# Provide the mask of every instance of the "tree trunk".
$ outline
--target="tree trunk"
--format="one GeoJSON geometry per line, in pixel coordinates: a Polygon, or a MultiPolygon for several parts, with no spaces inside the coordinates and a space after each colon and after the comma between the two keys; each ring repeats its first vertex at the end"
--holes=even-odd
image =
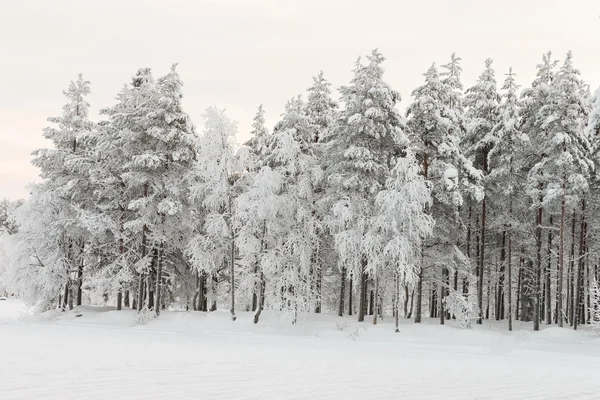
{"type": "MultiPolygon", "coordinates": [[[[400,281],[398,272],[396,272],[395,277],[395,298],[396,300],[394,305],[395,313],[395,333],[399,333],[399,312],[400,306],[399,308],[400,298],[400,281]]],[[[406,300],[405,302],[405,307],[404,305],[405,314],[406,316],[406,300]]]]}
{"type": "Polygon", "coordinates": [[[553,218],[551,214],[549,217],[549,222],[550,228],[548,232],[548,247],[547,251],[548,255],[548,260],[546,272],[545,277],[545,310],[546,318],[545,316],[546,324],[549,325],[552,323],[551,284],[551,277],[552,257],[551,253],[553,237],[552,233],[553,223],[553,218]]]}
{"type": "Polygon", "coordinates": [[[265,287],[264,276],[262,272],[260,273],[260,277],[259,286],[260,284],[259,292],[257,308],[256,308],[254,316],[254,324],[257,324],[258,322],[264,306],[264,285],[265,287]]]}
{"type": "Polygon", "coordinates": [[[479,311],[479,315],[477,320],[477,324],[482,324],[483,312],[483,282],[484,276],[485,254],[485,249],[486,241],[485,243],[486,225],[486,199],[485,195],[482,201],[481,224],[481,241],[479,247],[480,248],[479,255],[479,264],[477,286],[477,298],[479,311]]]}
{"type": "Polygon", "coordinates": [[[523,276],[523,268],[524,264],[523,257],[523,249],[521,249],[521,255],[519,259],[519,263],[517,279],[516,295],[515,304],[515,319],[520,321],[520,316],[521,294],[521,289],[523,276]]]}
{"type": "Polygon", "coordinates": [[[349,278],[348,295],[349,299],[348,304],[348,314],[349,316],[353,315],[353,277],[351,273],[349,278]]]}
{"type": "Polygon", "coordinates": [[[568,311],[569,324],[573,327],[574,315],[574,305],[575,301],[574,292],[575,260],[575,243],[576,221],[576,213],[577,212],[573,211],[572,221],[571,242],[570,255],[568,277],[569,292],[568,301],[569,306],[567,307],[568,311]]]}
{"type": "Polygon", "coordinates": [[[533,300],[534,298],[533,311],[533,327],[534,331],[538,331],[540,328],[540,285],[541,279],[542,257],[542,225],[543,209],[540,205],[537,210],[536,227],[536,263],[534,277],[534,293],[533,300]]]}
{"type": "MultiPolygon", "coordinates": [[[[339,305],[338,312],[338,316],[341,317],[343,316],[344,304],[345,299],[346,273],[346,268],[344,267],[343,266],[341,271],[340,288],[339,305]]],[[[351,292],[351,287],[350,290],[351,292]]]]}
{"type": "Polygon", "coordinates": [[[373,315],[373,325],[376,325],[379,312],[379,291],[378,293],[379,288],[378,275],[377,270],[374,275],[375,275],[374,280],[374,295],[373,306],[374,310],[373,315]]]}
{"type": "Polygon", "coordinates": [[[161,289],[162,287],[162,270],[164,251],[164,245],[165,244],[161,243],[157,261],[156,278],[155,300],[156,304],[155,309],[155,314],[158,318],[160,314],[160,310],[162,303],[161,289]]]}
{"type": "Polygon", "coordinates": [[[321,290],[322,292],[322,270],[320,262],[317,261],[315,267],[315,276],[316,282],[315,286],[316,290],[316,300],[315,313],[321,313],[322,303],[321,297],[322,295],[321,290]]]}
{"type": "Polygon", "coordinates": [[[502,240],[500,260],[500,268],[498,280],[498,285],[497,294],[495,315],[495,319],[498,320],[504,319],[504,277],[505,273],[506,251],[506,231],[503,231],[502,236],[502,240]]]}
{"type": "Polygon", "coordinates": [[[68,305],[69,301],[69,291],[70,279],[67,279],[64,290],[63,301],[62,310],[65,311],[68,305]]]}
{"type": "Polygon", "coordinates": [[[418,277],[417,286],[416,290],[417,294],[415,313],[415,323],[421,323],[422,317],[422,305],[423,275],[423,271],[422,266],[419,270],[418,277]]]}
{"type": "Polygon", "coordinates": [[[557,307],[558,313],[557,317],[558,321],[558,326],[563,327],[563,286],[564,254],[564,237],[565,203],[564,191],[565,187],[565,181],[563,177],[563,194],[561,204],[561,214],[559,232],[559,248],[558,271],[558,286],[557,290],[558,294],[558,302],[557,307]]]}
{"type": "MultiPolygon", "coordinates": [[[[237,318],[235,314],[235,247],[236,243],[235,230],[230,226],[232,237],[230,245],[230,264],[231,286],[231,303],[230,310],[232,321],[235,321],[237,318]]],[[[233,215],[232,199],[230,195],[229,200],[229,209],[230,215],[233,215]]]]}
{"type": "Polygon", "coordinates": [[[124,306],[130,308],[130,291],[128,290],[126,290],[124,296],[124,306]]]}
{"type": "Polygon", "coordinates": [[[444,299],[445,291],[445,287],[448,273],[448,269],[445,267],[443,267],[442,272],[442,279],[439,290],[439,312],[440,324],[444,326],[445,320],[444,299]]]}
{"type": "MultiPolygon", "coordinates": [[[[212,276],[211,277],[211,289],[212,293],[211,294],[212,296],[211,301],[210,312],[218,311],[217,310],[217,288],[219,283],[218,278],[218,276],[214,275],[212,276]]],[[[208,302],[208,297],[207,300],[208,302]]]]}
{"type": "MultiPolygon", "coordinates": [[[[582,298],[583,273],[585,266],[585,253],[584,255],[586,244],[586,229],[585,206],[585,200],[582,199],[581,204],[581,221],[580,232],[579,255],[578,265],[576,277],[575,298],[575,311],[573,327],[576,331],[578,324],[582,321],[580,314],[581,314],[582,298]]],[[[585,319],[583,321],[585,324],[585,319]]]]}
{"type": "Polygon", "coordinates": [[[122,291],[120,288],[117,293],[117,310],[122,310],[122,291]]]}
{"type": "Polygon", "coordinates": [[[512,243],[511,234],[509,231],[508,236],[508,255],[507,276],[508,286],[507,290],[508,298],[508,330],[512,331],[513,325],[513,321],[512,298],[512,243]]]}
{"type": "Polygon", "coordinates": [[[366,292],[367,286],[366,277],[367,279],[366,272],[367,259],[363,257],[361,262],[360,281],[360,292],[358,322],[363,322],[365,316],[367,304],[366,303],[366,292]]]}
{"type": "Polygon", "coordinates": [[[83,280],[84,258],[84,243],[85,242],[81,241],[80,252],[80,257],[78,269],[77,274],[77,292],[76,305],[81,307],[82,303],[82,292],[83,280]]]}

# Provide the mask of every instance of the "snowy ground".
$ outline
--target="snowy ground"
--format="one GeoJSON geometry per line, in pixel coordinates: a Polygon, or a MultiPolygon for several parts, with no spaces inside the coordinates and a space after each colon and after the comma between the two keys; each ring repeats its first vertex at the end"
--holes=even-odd
{"type": "Polygon", "coordinates": [[[317,316],[296,327],[280,324],[269,318],[257,326],[252,325],[248,314],[241,314],[237,322],[231,322],[226,313],[199,313],[169,312],[143,326],[133,326],[134,312],[84,308],[80,319],[71,313],[22,318],[23,306],[18,300],[0,301],[0,399],[219,399],[498,399],[600,399],[600,341],[587,333],[549,327],[536,334],[523,328],[508,335],[503,325],[487,325],[468,331],[449,325],[442,327],[432,322],[419,326],[405,322],[401,334],[394,334],[390,319],[375,327],[369,324],[362,328],[351,319],[342,319],[331,316],[317,316]]]}

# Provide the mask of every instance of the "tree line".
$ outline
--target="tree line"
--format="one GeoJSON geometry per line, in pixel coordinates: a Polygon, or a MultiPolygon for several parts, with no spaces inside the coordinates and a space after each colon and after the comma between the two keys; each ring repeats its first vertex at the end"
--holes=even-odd
{"type": "Polygon", "coordinates": [[[392,316],[421,322],[423,317],[458,320],[465,328],[486,319],[505,320],[510,331],[514,320],[531,321],[536,331],[542,323],[574,326],[598,323],[598,180],[596,175],[600,128],[600,95],[593,96],[568,53],[561,63],[544,53],[531,86],[521,89],[511,68],[500,86],[490,58],[473,87],[463,88],[461,59],[453,53],[448,63],[429,67],[404,116],[397,110],[401,96],[384,81],[383,55],[375,49],[365,60],[357,59],[349,85],[340,88],[338,101],[322,72],[315,77],[305,96],[292,97],[272,131],[265,126],[265,111],[261,105],[252,123],[251,140],[236,144],[237,126],[222,110],[211,106],[204,113],[200,133],[182,107],[182,82],[175,66],[165,75],[156,79],[149,68],[140,68],[117,96],[114,106],[102,109],[100,122],[89,119],[90,84],[80,74],[64,93],[68,102],[42,133],[54,146],[33,152],[33,161],[44,181],[31,185],[29,199],[0,205],[4,270],[0,272],[2,282],[40,309],[71,309],[76,305],[108,303],[158,316],[167,306],[207,312],[227,307],[234,321],[239,310],[253,311],[255,324],[264,310],[271,310],[294,324],[303,313],[356,314],[358,321],[392,316]]]}

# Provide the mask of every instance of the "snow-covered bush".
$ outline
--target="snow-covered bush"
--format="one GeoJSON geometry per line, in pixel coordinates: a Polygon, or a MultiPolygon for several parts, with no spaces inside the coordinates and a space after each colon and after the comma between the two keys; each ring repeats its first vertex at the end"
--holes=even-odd
{"type": "Polygon", "coordinates": [[[477,318],[478,314],[478,308],[476,304],[476,298],[474,294],[470,294],[466,297],[462,293],[452,290],[448,296],[444,298],[445,305],[447,310],[456,317],[456,319],[463,328],[471,328],[473,319],[477,318]]]}

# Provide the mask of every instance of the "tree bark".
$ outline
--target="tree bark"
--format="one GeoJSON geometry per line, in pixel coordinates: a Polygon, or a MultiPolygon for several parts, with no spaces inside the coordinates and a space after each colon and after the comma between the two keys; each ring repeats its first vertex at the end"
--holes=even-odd
{"type": "MultiPolygon", "coordinates": [[[[575,331],[581,320],[581,306],[583,305],[582,298],[583,273],[585,266],[585,254],[584,254],[586,246],[586,229],[585,206],[585,201],[583,198],[581,204],[581,221],[580,232],[579,255],[578,265],[576,278],[575,297],[575,312],[573,326],[575,331]]],[[[585,324],[585,319],[582,320],[585,324]]]]}
{"type": "Polygon", "coordinates": [[[373,305],[374,303],[373,309],[374,307],[373,318],[373,325],[376,325],[379,312],[379,291],[378,293],[379,287],[378,274],[379,273],[375,272],[374,283],[374,298],[373,305]]]}
{"type": "Polygon", "coordinates": [[[551,275],[552,257],[551,253],[553,237],[552,231],[553,225],[553,218],[551,214],[549,217],[549,224],[550,228],[548,232],[548,246],[547,251],[548,255],[548,259],[545,277],[545,315],[546,325],[550,325],[552,323],[551,284],[551,275]]]}
{"type": "Polygon", "coordinates": [[[343,316],[344,304],[345,298],[345,294],[346,268],[344,267],[343,266],[341,271],[340,288],[339,305],[338,312],[338,316],[341,317],[343,316]]]}
{"type": "Polygon", "coordinates": [[[160,311],[162,303],[162,295],[161,291],[162,287],[162,269],[164,253],[164,243],[160,243],[160,249],[158,255],[156,274],[156,279],[155,300],[156,304],[155,309],[155,313],[156,317],[160,317],[160,311]]]}
{"type": "Polygon", "coordinates": [[[419,270],[418,277],[417,286],[416,290],[417,294],[415,313],[415,323],[421,323],[422,317],[422,294],[423,286],[422,288],[423,280],[423,270],[421,267],[419,270]]]}
{"type": "Polygon", "coordinates": [[[348,304],[348,314],[349,316],[353,315],[353,277],[351,273],[349,278],[348,295],[348,299],[349,297],[348,304]]]}
{"type": "Polygon", "coordinates": [[[558,286],[557,290],[558,294],[557,310],[558,310],[557,314],[558,326],[563,328],[563,286],[564,254],[564,237],[565,203],[565,198],[564,194],[565,188],[565,180],[563,177],[563,194],[561,202],[561,212],[559,232],[559,248],[558,271],[558,286]]]}
{"type": "Polygon", "coordinates": [[[506,252],[506,231],[503,231],[502,236],[502,240],[500,260],[500,268],[498,280],[498,284],[495,315],[495,319],[498,320],[504,319],[504,276],[505,272],[506,252]]]}
{"type": "Polygon", "coordinates": [[[569,292],[568,301],[569,306],[567,307],[568,311],[569,324],[573,327],[574,315],[574,305],[575,301],[574,292],[575,260],[575,247],[576,217],[576,213],[577,212],[573,211],[572,221],[571,240],[570,256],[569,265],[568,278],[569,292]]]}
{"type": "Polygon", "coordinates": [[[122,290],[120,288],[117,293],[117,310],[122,310],[122,298],[123,298],[122,294],[122,290]]]}
{"type": "Polygon", "coordinates": [[[80,249],[80,257],[77,274],[77,292],[76,305],[81,307],[82,303],[82,291],[83,281],[84,259],[84,242],[82,239],[80,249]]]}
{"type": "Polygon", "coordinates": [[[257,308],[256,308],[253,321],[256,325],[259,321],[259,319],[263,309],[264,303],[264,285],[265,285],[263,272],[261,270],[259,285],[260,285],[259,292],[257,308]]]}
{"type": "Polygon", "coordinates": [[[360,282],[360,294],[359,305],[358,322],[363,322],[365,317],[367,304],[366,303],[366,293],[367,285],[366,278],[367,280],[366,271],[367,260],[363,257],[361,261],[360,282]]]}
{"type": "Polygon", "coordinates": [[[479,255],[479,264],[477,286],[477,298],[479,311],[479,315],[477,320],[477,324],[482,324],[483,312],[483,282],[484,276],[485,254],[485,247],[486,243],[485,239],[486,229],[486,199],[485,195],[482,201],[481,224],[481,239],[479,255]]]}
{"type": "Polygon", "coordinates": [[[507,290],[508,298],[508,330],[512,332],[513,326],[513,321],[512,298],[512,244],[511,231],[508,234],[508,255],[507,276],[508,286],[507,290]]]}
{"type": "Polygon", "coordinates": [[[540,284],[541,280],[542,258],[542,225],[543,209],[540,205],[537,210],[536,227],[536,264],[534,276],[534,293],[533,316],[533,327],[534,331],[538,331],[540,328],[540,284]]]}

